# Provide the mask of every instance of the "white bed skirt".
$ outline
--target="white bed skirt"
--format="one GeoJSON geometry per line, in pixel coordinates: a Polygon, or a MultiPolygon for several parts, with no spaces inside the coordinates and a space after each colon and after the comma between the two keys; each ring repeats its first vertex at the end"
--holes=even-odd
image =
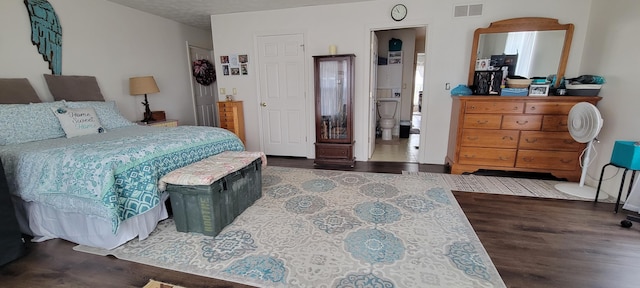
{"type": "Polygon", "coordinates": [[[62,212],[48,206],[33,202],[25,202],[16,197],[13,198],[20,227],[23,233],[33,235],[33,242],[42,242],[50,239],[61,238],[78,244],[105,249],[113,249],[136,237],[143,241],[154,230],[158,222],[169,217],[164,203],[168,197],[168,193],[164,193],[160,204],[145,213],[126,220],[120,223],[117,233],[113,234],[111,220],[77,213],[62,212]]]}

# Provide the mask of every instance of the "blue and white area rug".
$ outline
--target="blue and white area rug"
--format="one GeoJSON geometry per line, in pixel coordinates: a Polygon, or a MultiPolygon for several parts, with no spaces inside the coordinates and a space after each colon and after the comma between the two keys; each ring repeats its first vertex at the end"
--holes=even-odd
{"type": "Polygon", "coordinates": [[[495,267],[451,192],[437,181],[418,175],[383,174],[272,167],[263,169],[263,196],[214,238],[195,233],[178,233],[172,220],[163,221],[148,239],[142,241],[134,240],[110,251],[77,246],[75,250],[104,255],[112,254],[117,258],[203,276],[263,287],[506,287],[495,267]]]}

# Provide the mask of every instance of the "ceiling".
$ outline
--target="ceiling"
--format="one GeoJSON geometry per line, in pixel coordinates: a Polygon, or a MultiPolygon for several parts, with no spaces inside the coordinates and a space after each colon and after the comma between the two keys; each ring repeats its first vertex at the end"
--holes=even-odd
{"type": "Polygon", "coordinates": [[[273,10],[309,6],[326,5],[353,2],[363,2],[372,0],[106,0],[116,3],[138,10],[173,20],[185,24],[207,30],[211,30],[210,23],[210,15],[221,14],[255,11],[273,10]]]}

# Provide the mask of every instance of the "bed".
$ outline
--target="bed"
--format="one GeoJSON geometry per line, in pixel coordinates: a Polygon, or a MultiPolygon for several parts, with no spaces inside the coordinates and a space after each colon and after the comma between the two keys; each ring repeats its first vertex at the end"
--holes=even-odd
{"type": "Polygon", "coordinates": [[[244,147],[240,139],[230,132],[221,128],[192,126],[164,127],[140,126],[127,120],[119,114],[114,101],[63,101],[23,104],[0,104],[0,155],[22,232],[34,236],[33,241],[43,241],[55,238],[61,238],[79,244],[108,249],[114,248],[136,237],[143,240],[152,232],[158,222],[169,217],[164,203],[168,196],[158,187],[158,180],[166,173],[224,151],[243,151],[244,147]],[[86,118],[73,118],[72,124],[83,123],[68,131],[64,126],[65,120],[55,113],[81,115],[86,118]],[[75,131],[79,128],[90,127],[87,131],[75,131]],[[89,118],[97,121],[89,123],[89,118]]]}

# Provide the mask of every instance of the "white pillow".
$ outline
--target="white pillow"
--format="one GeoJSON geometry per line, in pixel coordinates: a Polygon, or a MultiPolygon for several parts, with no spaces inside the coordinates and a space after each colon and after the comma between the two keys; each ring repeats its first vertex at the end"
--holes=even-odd
{"type": "Polygon", "coordinates": [[[65,101],[65,105],[70,108],[87,108],[91,107],[95,110],[104,128],[108,130],[122,127],[129,126],[138,125],[135,123],[130,121],[123,116],[122,116],[117,107],[115,101],[108,101],[104,102],[100,101],[79,101],[77,102],[65,101]]]}
{"type": "Polygon", "coordinates": [[[105,131],[100,122],[94,109],[92,108],[78,108],[76,109],[63,107],[57,108],[51,108],[58,119],[65,133],[67,138],[91,134],[104,133],[105,131]]]}

